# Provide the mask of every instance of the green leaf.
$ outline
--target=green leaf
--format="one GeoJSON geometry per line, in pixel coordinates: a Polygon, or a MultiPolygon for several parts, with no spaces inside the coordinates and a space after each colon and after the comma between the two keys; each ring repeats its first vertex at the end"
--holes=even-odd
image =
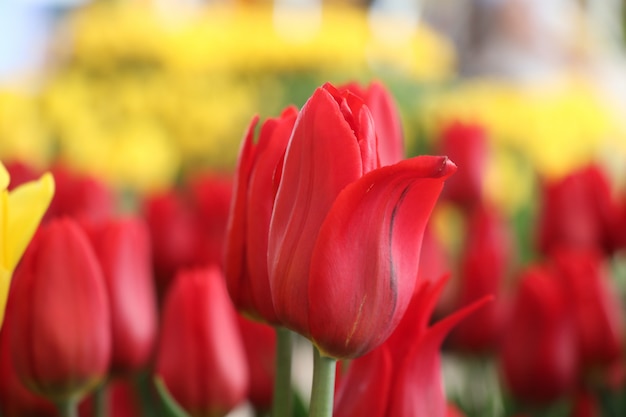
{"type": "Polygon", "coordinates": [[[189,417],[185,410],[181,407],[171,395],[168,390],[162,378],[157,376],[154,379],[154,383],[160,398],[164,407],[165,415],[167,417],[189,417]]]}

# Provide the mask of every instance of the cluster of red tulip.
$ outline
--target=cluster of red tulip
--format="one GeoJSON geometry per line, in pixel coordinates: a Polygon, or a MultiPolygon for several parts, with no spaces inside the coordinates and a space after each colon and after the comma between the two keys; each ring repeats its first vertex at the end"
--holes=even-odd
{"type": "Polygon", "coordinates": [[[442,132],[439,148],[459,165],[459,173],[449,181],[443,195],[461,214],[465,230],[460,252],[453,256],[431,235],[427,235],[426,245],[432,254],[427,268],[435,270],[447,268],[451,257],[456,257],[458,283],[440,308],[444,312],[461,307],[486,294],[494,294],[495,301],[476,312],[453,331],[447,345],[452,350],[495,358],[502,384],[517,404],[508,415],[540,415],[556,403],[566,404],[559,416],[598,417],[606,415],[622,415],[626,410],[622,405],[610,414],[600,406],[600,397],[608,392],[619,397],[625,386],[625,326],[622,303],[612,271],[620,258],[619,251],[626,247],[626,194],[620,197],[617,190],[599,166],[591,165],[558,179],[540,180],[538,201],[534,202],[532,219],[521,224],[528,239],[516,239],[513,224],[505,215],[486,201],[483,181],[489,150],[486,131],[477,125],[454,123],[442,132]],[[518,259],[521,252],[527,253],[526,260],[518,259]]]}
{"type": "MultiPolygon", "coordinates": [[[[608,181],[597,168],[590,168],[546,187],[540,214],[536,262],[517,268],[514,235],[503,214],[485,200],[482,183],[489,147],[481,127],[455,124],[443,133],[438,152],[449,157],[421,156],[405,159],[399,115],[388,92],[377,82],[365,89],[355,84],[319,87],[300,110],[290,107],[260,125],[255,117],[244,137],[234,177],[213,174],[195,176],[176,188],[136,199],[120,198],[99,182],[56,167],[51,169],[58,188],[47,214],[14,275],[0,338],[0,410],[3,416],[72,415],[71,407],[81,401],[80,415],[103,415],[103,402],[114,416],[164,415],[223,416],[247,400],[261,415],[270,411],[274,417],[292,416],[289,367],[288,342],[291,330],[310,340],[317,352],[309,415],[347,417],[448,417],[464,415],[447,401],[442,386],[440,346],[477,354],[490,354],[499,359],[503,384],[519,402],[537,407],[565,398],[577,400],[571,416],[598,416],[595,387],[618,389],[622,385],[624,334],[621,304],[609,278],[608,257],[626,244],[626,206],[613,199],[608,181]],[[426,224],[442,189],[442,198],[457,207],[466,221],[461,252],[454,261],[426,224]],[[136,209],[133,216],[117,216],[120,203],[136,209]],[[448,296],[440,297],[451,273],[453,286],[448,296]],[[520,270],[513,286],[506,285],[507,276],[520,270]],[[448,316],[433,323],[432,314],[448,316]],[[334,372],[337,359],[346,364],[334,372]]],[[[13,187],[37,175],[22,164],[8,164],[13,187]]]]}

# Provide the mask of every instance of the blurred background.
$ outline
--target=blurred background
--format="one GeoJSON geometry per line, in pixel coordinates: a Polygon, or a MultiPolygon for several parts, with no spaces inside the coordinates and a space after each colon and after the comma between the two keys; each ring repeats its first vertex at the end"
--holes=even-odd
{"type": "MultiPolygon", "coordinates": [[[[232,170],[242,133],[253,115],[272,116],[288,103],[301,106],[316,86],[326,82],[382,80],[393,93],[401,108],[409,154],[426,151],[444,124],[454,119],[484,124],[499,147],[495,160],[508,175],[516,175],[520,156],[548,175],[558,175],[593,158],[603,158],[611,171],[622,177],[626,144],[623,114],[626,98],[623,50],[623,3],[617,0],[471,0],[379,0],[369,3],[352,0],[324,1],[305,0],[208,2],[194,0],[170,1],[6,0],[0,7],[0,159],[23,159],[42,168],[58,158],[78,170],[97,175],[119,188],[148,191],[170,185],[187,172],[206,167],[232,170]]],[[[523,192],[500,199],[526,198],[523,192]]]]}

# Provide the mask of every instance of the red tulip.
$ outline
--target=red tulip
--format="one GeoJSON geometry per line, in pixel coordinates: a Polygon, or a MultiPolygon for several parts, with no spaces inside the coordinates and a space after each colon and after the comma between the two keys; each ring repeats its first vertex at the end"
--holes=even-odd
{"type": "Polygon", "coordinates": [[[224,260],[224,249],[229,211],[233,191],[233,180],[232,175],[209,172],[205,172],[191,177],[187,184],[190,194],[190,203],[194,209],[195,217],[195,229],[198,234],[198,242],[195,253],[194,265],[222,265],[224,260]]]}
{"type": "Polygon", "coordinates": [[[76,173],[62,166],[58,165],[51,170],[55,180],[55,193],[52,201],[44,219],[48,220],[59,217],[68,216],[75,219],[91,221],[99,221],[109,218],[114,211],[115,207],[115,198],[112,191],[104,184],[98,180],[89,176],[76,173]]]}
{"type": "Polygon", "coordinates": [[[149,196],[145,199],[143,211],[150,231],[154,270],[158,293],[163,295],[178,269],[192,266],[194,259],[198,239],[195,226],[195,217],[192,209],[175,190],[169,190],[165,192],[149,196]]]}
{"type": "Polygon", "coordinates": [[[553,272],[541,267],[533,267],[523,273],[513,304],[510,319],[503,337],[500,354],[500,363],[504,382],[513,395],[522,400],[534,403],[546,403],[558,399],[571,391],[576,381],[577,365],[576,337],[565,294],[553,272]]]}
{"type": "Polygon", "coordinates": [[[399,112],[395,103],[390,94],[382,84],[378,82],[371,83],[367,88],[363,88],[358,84],[353,82],[340,87],[339,90],[347,90],[361,98],[369,109],[373,119],[378,139],[378,151],[380,162],[382,166],[390,165],[398,162],[404,158],[404,149],[402,127],[399,112]]]}
{"type": "Polygon", "coordinates": [[[213,417],[225,415],[233,408],[245,400],[248,383],[248,373],[244,349],[237,325],[236,315],[229,298],[222,275],[216,267],[208,269],[185,270],[178,273],[166,296],[164,307],[162,327],[156,362],[156,374],[161,377],[174,399],[193,417],[213,417]]]}
{"type": "Polygon", "coordinates": [[[611,280],[598,252],[569,249],[559,249],[554,251],[554,260],[560,281],[574,320],[580,357],[580,366],[583,371],[607,370],[612,365],[621,359],[624,346],[624,321],[620,299],[611,285],[611,280]]]}
{"type": "Polygon", "coordinates": [[[105,284],[100,266],[85,234],[71,219],[59,219],[51,222],[36,235],[16,272],[13,293],[16,313],[12,316],[10,337],[12,356],[17,374],[26,386],[38,393],[56,399],[74,398],[95,387],[107,375],[111,354],[111,336],[110,313],[105,284]]]}
{"type": "Polygon", "coordinates": [[[276,353],[276,332],[274,328],[266,324],[252,321],[238,314],[239,329],[240,328],[242,339],[246,353],[249,373],[249,382],[248,399],[254,407],[256,409],[261,411],[270,409],[273,398],[273,387],[275,371],[276,353]]]}
{"type": "Polygon", "coordinates": [[[364,354],[384,341],[399,321],[407,307],[416,281],[421,240],[426,222],[445,179],[455,171],[455,165],[443,157],[418,157],[379,169],[376,138],[369,110],[359,98],[347,91],[339,92],[329,84],[316,91],[303,108],[296,122],[285,157],[282,179],[277,194],[270,227],[268,260],[270,275],[270,287],[277,316],[284,325],[312,339],[323,354],[339,358],[355,357],[364,354]]]}
{"type": "Polygon", "coordinates": [[[551,252],[555,247],[564,246],[592,249],[599,249],[608,252],[615,250],[623,237],[619,235],[619,206],[613,197],[608,179],[604,173],[597,166],[591,166],[573,173],[560,180],[546,183],[543,192],[543,200],[539,219],[538,242],[540,250],[545,253],[551,252]]]}
{"type": "Polygon", "coordinates": [[[469,124],[456,121],[449,125],[442,131],[438,150],[442,155],[447,155],[457,164],[459,172],[446,185],[442,197],[463,206],[471,206],[483,200],[483,192],[488,153],[488,144],[487,135],[483,127],[479,125],[469,124]]]}
{"type": "Polygon", "coordinates": [[[15,370],[11,355],[10,342],[11,325],[13,313],[13,292],[10,292],[7,305],[6,314],[6,319],[0,331],[0,411],[3,417],[53,417],[57,415],[57,410],[53,403],[48,400],[33,393],[25,387],[20,380],[15,370]]]}
{"type": "Polygon", "coordinates": [[[254,131],[258,118],[254,119],[249,128],[240,152],[235,183],[235,192],[230,211],[226,243],[225,274],[230,295],[236,307],[245,314],[274,324],[278,323],[270,291],[267,261],[268,237],[271,215],[277,188],[280,181],[280,169],[285,151],[298,111],[291,107],[284,111],[279,118],[268,119],[261,128],[258,142],[254,144],[254,131]]]}
{"type": "Polygon", "coordinates": [[[128,218],[124,219],[111,220],[89,228],[89,235],[104,274],[111,308],[112,348],[111,371],[115,374],[135,371],[145,365],[151,356],[157,330],[156,296],[153,281],[149,238],[146,225],[139,218],[128,218]]]}
{"type": "Polygon", "coordinates": [[[495,208],[486,205],[482,205],[475,208],[470,215],[460,268],[461,279],[458,297],[456,301],[455,309],[465,306],[486,295],[492,295],[496,297],[493,302],[481,309],[458,325],[451,335],[451,341],[456,348],[466,351],[477,353],[482,353],[495,350],[505,323],[507,307],[509,303],[504,292],[504,285],[510,267],[514,251],[513,246],[513,238],[505,220],[495,208]]]}
{"type": "Polygon", "coordinates": [[[178,269],[222,264],[228,211],[232,193],[232,178],[227,175],[211,173],[197,174],[187,181],[180,190],[170,190],[148,196],[145,200],[143,210],[150,232],[158,293],[163,295],[178,269]]]}
{"type": "Polygon", "coordinates": [[[460,321],[487,302],[489,298],[484,298],[428,328],[429,320],[446,279],[442,278],[434,282],[423,283],[415,294],[403,319],[389,339],[382,345],[367,355],[354,360],[342,381],[335,404],[335,417],[444,417],[448,415],[448,407],[443,390],[440,367],[440,346],[447,333],[460,321]]]}

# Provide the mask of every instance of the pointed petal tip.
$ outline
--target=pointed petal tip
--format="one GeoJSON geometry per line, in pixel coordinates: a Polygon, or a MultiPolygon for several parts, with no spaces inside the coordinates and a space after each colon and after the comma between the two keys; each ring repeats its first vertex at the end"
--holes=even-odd
{"type": "Polygon", "coordinates": [[[442,159],[441,165],[439,171],[439,177],[443,177],[446,179],[456,172],[457,168],[456,164],[450,159],[446,156],[441,157],[441,161],[442,159]]]}

